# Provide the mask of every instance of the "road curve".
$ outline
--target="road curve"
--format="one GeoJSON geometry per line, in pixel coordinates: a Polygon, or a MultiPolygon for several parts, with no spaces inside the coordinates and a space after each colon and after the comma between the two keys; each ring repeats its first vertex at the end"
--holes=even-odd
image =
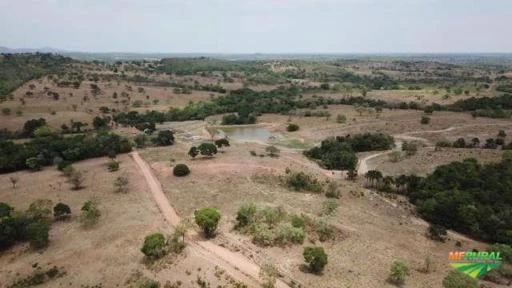
{"type": "MultiPolygon", "coordinates": [[[[259,277],[260,267],[242,254],[235,253],[228,249],[217,245],[213,242],[204,240],[196,231],[191,231],[186,237],[189,246],[194,254],[221,267],[234,278],[245,283],[258,288],[260,285],[259,277]]],[[[137,151],[132,151],[130,155],[137,165],[140,171],[143,175],[150,189],[151,193],[164,217],[169,224],[174,227],[180,222],[180,218],[168,200],[163,191],[160,183],[151,170],[149,166],[140,156],[137,151]]],[[[276,287],[281,288],[291,288],[279,278],[276,283],[276,287]]]]}

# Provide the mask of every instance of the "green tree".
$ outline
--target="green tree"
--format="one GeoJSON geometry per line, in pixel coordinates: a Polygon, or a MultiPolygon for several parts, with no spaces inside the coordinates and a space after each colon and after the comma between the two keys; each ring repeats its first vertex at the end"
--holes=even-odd
{"type": "Polygon", "coordinates": [[[214,143],[210,143],[204,142],[206,143],[201,143],[197,148],[199,151],[201,155],[211,157],[215,154],[217,154],[217,148],[214,143]]]}
{"type": "Polygon", "coordinates": [[[180,177],[188,175],[190,172],[190,170],[187,165],[183,164],[177,164],[174,168],[173,170],[173,174],[176,176],[180,177]]]}
{"type": "Polygon", "coordinates": [[[155,258],[155,259],[163,256],[166,254],[165,243],[165,237],[160,233],[154,233],[145,237],[143,245],[141,249],[142,253],[149,258],[155,258]]]}
{"type": "Polygon", "coordinates": [[[443,279],[442,286],[444,288],[479,288],[478,281],[463,273],[456,271],[452,271],[443,279]]]}
{"type": "Polygon", "coordinates": [[[314,273],[321,273],[328,262],[328,256],[325,252],[323,247],[305,247],[303,251],[303,256],[305,260],[305,261],[309,266],[309,270],[314,273]]]}
{"type": "Polygon", "coordinates": [[[229,141],[227,140],[229,139],[223,138],[221,139],[215,140],[215,144],[218,148],[222,148],[224,146],[229,147],[230,145],[229,141]]]}
{"type": "Polygon", "coordinates": [[[54,217],[58,219],[63,219],[68,218],[71,214],[71,210],[69,206],[63,203],[57,203],[59,204],[55,205],[53,209],[54,213],[54,217]]]}
{"type": "Polygon", "coordinates": [[[152,140],[156,145],[162,146],[166,146],[173,145],[174,143],[174,136],[172,131],[168,130],[163,130],[165,131],[159,131],[157,137],[152,140]]]}
{"type": "Polygon", "coordinates": [[[280,150],[274,146],[272,144],[271,146],[267,146],[265,149],[265,150],[269,155],[269,156],[273,157],[277,157],[279,152],[280,152],[280,150]]]}
{"type": "Polygon", "coordinates": [[[390,274],[388,278],[388,281],[394,284],[398,285],[402,285],[405,283],[405,279],[409,274],[409,267],[407,263],[403,261],[399,260],[395,260],[392,265],[390,270],[390,274]]]}
{"type": "Polygon", "coordinates": [[[299,130],[299,126],[297,124],[291,123],[289,125],[288,123],[287,130],[289,132],[293,132],[299,130]]]}
{"type": "Polygon", "coordinates": [[[236,220],[237,220],[236,228],[240,228],[245,227],[252,223],[254,219],[257,209],[256,205],[253,203],[247,203],[240,206],[237,212],[236,220]]]}
{"type": "Polygon", "coordinates": [[[90,200],[85,202],[81,209],[81,213],[80,220],[83,226],[88,227],[92,226],[97,223],[101,214],[95,203],[90,200]]]}
{"type": "Polygon", "coordinates": [[[34,221],[36,222],[31,222],[27,227],[26,229],[27,237],[32,248],[39,249],[46,247],[48,244],[49,232],[48,234],[49,229],[49,225],[46,223],[42,221],[34,221]]]}
{"type": "Polygon", "coordinates": [[[194,212],[195,220],[196,224],[202,229],[204,233],[207,238],[211,238],[214,234],[217,228],[219,220],[220,220],[221,216],[217,209],[213,208],[206,207],[206,208],[199,209],[194,212]]]}
{"type": "Polygon", "coordinates": [[[193,146],[192,146],[189,151],[188,154],[190,156],[193,158],[195,158],[199,153],[199,151],[197,147],[193,146]]]}

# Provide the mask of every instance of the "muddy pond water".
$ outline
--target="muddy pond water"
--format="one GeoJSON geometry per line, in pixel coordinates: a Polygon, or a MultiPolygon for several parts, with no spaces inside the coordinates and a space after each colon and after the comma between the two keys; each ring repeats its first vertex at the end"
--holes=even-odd
{"type": "Polygon", "coordinates": [[[264,142],[268,141],[272,134],[267,128],[259,127],[227,127],[223,128],[216,128],[216,134],[224,135],[229,138],[244,141],[259,141],[264,142]]]}

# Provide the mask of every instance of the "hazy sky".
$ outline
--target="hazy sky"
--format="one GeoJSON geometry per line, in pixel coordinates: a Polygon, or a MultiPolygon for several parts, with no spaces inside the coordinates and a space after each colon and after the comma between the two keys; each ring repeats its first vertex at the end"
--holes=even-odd
{"type": "Polygon", "coordinates": [[[318,52],[322,53],[351,52],[369,53],[378,52],[512,52],[512,0],[136,0],[0,0],[0,45],[15,48],[29,48],[52,47],[67,50],[97,52],[200,52],[223,53],[299,53],[318,52]]]}

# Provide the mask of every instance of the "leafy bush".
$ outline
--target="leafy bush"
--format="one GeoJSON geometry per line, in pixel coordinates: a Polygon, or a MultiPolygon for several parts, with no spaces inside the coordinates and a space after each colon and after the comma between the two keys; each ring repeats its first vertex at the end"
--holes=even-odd
{"type": "Polygon", "coordinates": [[[237,220],[236,228],[240,228],[245,227],[252,223],[254,219],[257,209],[256,205],[253,203],[247,203],[240,206],[237,212],[236,220],[237,220]]]}
{"type": "Polygon", "coordinates": [[[320,213],[324,216],[329,216],[334,215],[338,207],[338,204],[336,200],[332,199],[327,199],[329,200],[325,200],[322,204],[322,213],[320,213]]]}
{"type": "Polygon", "coordinates": [[[298,244],[302,244],[304,240],[305,234],[303,229],[292,226],[290,223],[281,223],[275,228],[275,232],[274,243],[281,245],[285,245],[288,243],[298,244]]]}
{"type": "Polygon", "coordinates": [[[341,196],[341,191],[339,190],[338,183],[334,181],[332,181],[328,183],[326,188],[325,191],[325,196],[328,198],[334,198],[339,199],[341,196]]]}
{"type": "Polygon", "coordinates": [[[225,138],[221,138],[223,139],[219,139],[215,140],[214,144],[219,148],[222,148],[224,146],[229,147],[230,145],[229,141],[225,138]]]}
{"type": "Polygon", "coordinates": [[[163,256],[166,254],[165,243],[165,237],[160,233],[155,233],[145,237],[144,241],[143,246],[140,251],[145,255],[150,258],[158,258],[163,256]]]}
{"type": "Polygon", "coordinates": [[[174,168],[173,170],[173,174],[176,176],[180,177],[188,175],[190,172],[190,170],[187,165],[183,164],[177,164],[174,168]]]}
{"type": "Polygon", "coordinates": [[[432,224],[430,224],[428,228],[428,234],[430,238],[430,239],[441,242],[445,242],[447,234],[446,228],[440,225],[432,224]]]}
{"type": "Polygon", "coordinates": [[[63,203],[57,203],[59,204],[55,205],[53,209],[54,213],[53,213],[55,218],[59,219],[63,219],[69,217],[71,213],[71,210],[69,206],[63,203]]]}
{"type": "Polygon", "coordinates": [[[204,233],[207,238],[211,238],[214,234],[217,228],[218,223],[221,217],[220,213],[217,209],[213,208],[206,207],[206,208],[199,209],[194,212],[195,220],[197,225],[202,229],[204,233]]]}
{"type": "Polygon", "coordinates": [[[160,146],[166,146],[173,145],[174,143],[174,135],[172,131],[168,130],[163,130],[165,131],[159,131],[157,137],[152,139],[152,142],[157,145],[160,146]]]}
{"type": "Polygon", "coordinates": [[[201,155],[210,157],[217,153],[217,147],[212,143],[204,142],[206,143],[201,143],[197,148],[199,151],[201,155]]]}
{"type": "Polygon", "coordinates": [[[338,114],[336,120],[337,123],[346,123],[346,119],[347,120],[345,115],[341,114],[338,114]]]}
{"type": "Polygon", "coordinates": [[[322,192],[322,186],[317,179],[312,176],[301,171],[302,172],[291,172],[286,176],[286,185],[291,188],[297,191],[304,190],[313,192],[318,193],[322,192]]]}
{"type": "Polygon", "coordinates": [[[400,260],[395,260],[392,265],[390,271],[391,269],[390,274],[388,278],[388,281],[394,284],[398,285],[402,285],[405,283],[405,279],[409,274],[409,267],[407,263],[400,260]]]}
{"type": "Polygon", "coordinates": [[[108,171],[112,172],[120,170],[119,169],[119,162],[113,159],[111,159],[107,164],[108,171]]]}
{"type": "Polygon", "coordinates": [[[426,125],[430,123],[431,119],[430,117],[426,116],[422,116],[421,119],[420,123],[426,125]]]}
{"type": "Polygon", "coordinates": [[[479,288],[478,281],[463,273],[456,271],[451,271],[443,280],[442,284],[444,288],[479,288]]]}
{"type": "Polygon", "coordinates": [[[297,124],[291,123],[287,126],[287,131],[290,132],[298,131],[299,130],[299,126],[297,124]]]}
{"type": "Polygon", "coordinates": [[[504,261],[508,263],[512,263],[512,248],[511,246],[506,244],[502,244],[496,243],[497,244],[493,244],[488,247],[487,251],[492,252],[500,252],[500,254],[504,261]]]}
{"type": "Polygon", "coordinates": [[[114,185],[114,192],[119,193],[126,193],[128,192],[128,188],[129,182],[128,178],[123,176],[118,176],[120,177],[117,177],[113,185],[114,185]]]}
{"type": "Polygon", "coordinates": [[[49,225],[46,223],[42,221],[38,221],[28,224],[27,228],[27,234],[31,247],[35,248],[36,249],[40,249],[46,247],[48,244],[48,239],[49,235],[48,233],[49,229],[49,225]]]}
{"type": "Polygon", "coordinates": [[[322,272],[325,266],[328,262],[328,256],[325,252],[323,247],[305,247],[303,251],[303,254],[305,261],[309,266],[310,271],[314,273],[318,273],[322,272]]]}
{"type": "Polygon", "coordinates": [[[88,227],[93,225],[97,223],[101,214],[95,203],[89,200],[85,202],[81,209],[82,213],[81,211],[80,221],[84,226],[88,227]]]}

